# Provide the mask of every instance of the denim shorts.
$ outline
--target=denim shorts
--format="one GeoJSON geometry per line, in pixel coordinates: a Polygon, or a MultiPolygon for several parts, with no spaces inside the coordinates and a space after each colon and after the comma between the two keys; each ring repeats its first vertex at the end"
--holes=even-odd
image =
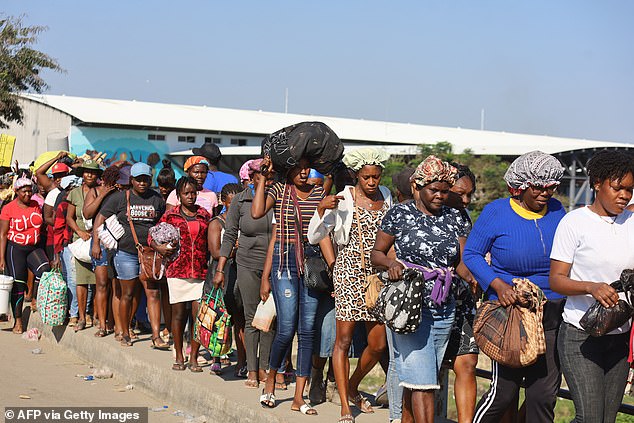
{"type": "Polygon", "coordinates": [[[121,250],[117,250],[114,257],[114,264],[117,276],[120,280],[131,280],[139,277],[140,273],[140,265],[138,257],[138,254],[132,254],[121,250]]]}
{"type": "MultiPolygon", "coordinates": [[[[335,304],[334,299],[329,292],[323,292],[319,294],[319,303],[315,320],[315,333],[313,349],[316,355],[317,354],[322,358],[332,357],[335,343],[336,335],[335,304]]],[[[358,358],[361,354],[367,345],[367,336],[364,322],[357,322],[353,334],[352,341],[348,355],[349,357],[358,358]]]]}
{"type": "MultiPolygon", "coordinates": [[[[103,245],[99,245],[101,246],[101,257],[99,260],[92,258],[92,261],[93,271],[95,267],[103,266],[107,266],[108,264],[107,254],[107,250],[103,245]]],[[[95,241],[94,235],[91,239],[91,251],[95,241]]]]}
{"type": "Polygon", "coordinates": [[[438,308],[423,308],[421,324],[415,333],[401,334],[390,331],[392,338],[395,365],[400,381],[400,386],[410,389],[423,390],[429,390],[440,389],[438,377],[454,319],[455,308],[453,302],[438,308]]]}

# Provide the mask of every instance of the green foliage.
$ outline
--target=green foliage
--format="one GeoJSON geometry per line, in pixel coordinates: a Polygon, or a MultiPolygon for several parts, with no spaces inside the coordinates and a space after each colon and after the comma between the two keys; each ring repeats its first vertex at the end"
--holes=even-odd
{"type": "Polygon", "coordinates": [[[419,146],[419,153],[415,156],[400,156],[393,158],[387,163],[383,173],[382,184],[394,191],[392,184],[391,177],[406,166],[416,167],[425,157],[432,154],[444,160],[461,163],[469,167],[476,177],[476,190],[470,208],[474,220],[478,216],[485,205],[496,199],[508,196],[508,191],[503,176],[509,166],[509,162],[505,161],[500,157],[492,155],[482,156],[476,156],[469,150],[465,150],[462,154],[454,153],[451,143],[444,141],[434,144],[424,144],[419,146]]]}
{"type": "Polygon", "coordinates": [[[22,123],[23,113],[19,101],[18,94],[22,92],[33,92],[40,93],[48,87],[40,75],[41,70],[47,69],[62,71],[56,60],[32,47],[37,41],[37,36],[47,28],[40,26],[24,26],[21,18],[12,17],[0,15],[0,128],[7,128],[9,122],[14,122],[22,123]]]}

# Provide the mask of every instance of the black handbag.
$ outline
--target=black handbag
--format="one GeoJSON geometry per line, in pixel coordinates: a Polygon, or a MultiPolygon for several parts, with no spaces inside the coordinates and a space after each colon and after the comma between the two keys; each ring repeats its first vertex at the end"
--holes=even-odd
{"type": "Polygon", "coordinates": [[[580,320],[580,326],[589,334],[594,337],[600,337],[625,324],[634,314],[634,309],[631,304],[632,298],[632,289],[634,289],[634,270],[627,269],[622,272],[620,279],[610,284],[617,292],[625,292],[628,301],[620,299],[614,307],[606,308],[597,300],[587,311],[580,320]]]}

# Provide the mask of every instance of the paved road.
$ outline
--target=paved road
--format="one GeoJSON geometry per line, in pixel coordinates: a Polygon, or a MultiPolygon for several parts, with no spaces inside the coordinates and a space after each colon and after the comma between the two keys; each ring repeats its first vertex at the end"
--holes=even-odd
{"type": "MultiPolygon", "coordinates": [[[[76,375],[88,375],[92,370],[88,364],[70,353],[44,340],[33,342],[26,341],[6,330],[0,330],[0,407],[11,406],[56,406],[60,407],[73,406],[95,407],[100,406],[120,406],[157,408],[168,404],[169,408],[161,412],[149,412],[149,422],[172,423],[185,421],[186,417],[172,414],[181,408],[176,405],[149,396],[137,389],[126,390],[126,383],[116,377],[109,379],[99,379],[92,381],[86,381],[76,375]],[[32,350],[38,348],[42,349],[42,354],[32,354],[32,350]],[[28,395],[31,399],[20,399],[20,395],[28,395]]],[[[3,415],[4,410],[0,409],[3,415]]]]}

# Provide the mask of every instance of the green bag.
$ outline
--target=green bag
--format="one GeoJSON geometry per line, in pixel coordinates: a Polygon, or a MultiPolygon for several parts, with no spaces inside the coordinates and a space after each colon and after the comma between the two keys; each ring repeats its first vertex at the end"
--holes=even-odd
{"type": "Polygon", "coordinates": [[[222,289],[213,287],[207,295],[200,301],[198,314],[194,326],[194,338],[203,347],[209,350],[212,357],[219,357],[227,354],[231,351],[232,341],[232,330],[231,317],[226,309],[222,289]]]}
{"type": "Polygon", "coordinates": [[[41,317],[42,322],[47,325],[54,326],[58,326],[63,324],[66,316],[67,302],[67,286],[59,270],[54,270],[49,272],[44,272],[39,283],[37,298],[37,304],[41,317]]]}

